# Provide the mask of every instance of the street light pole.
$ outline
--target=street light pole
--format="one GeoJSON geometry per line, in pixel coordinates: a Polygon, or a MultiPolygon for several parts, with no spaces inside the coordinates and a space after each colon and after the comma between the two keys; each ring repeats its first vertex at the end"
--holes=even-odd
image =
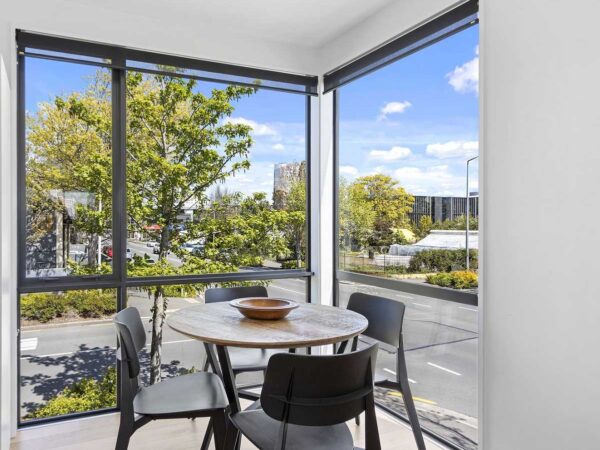
{"type": "Polygon", "coordinates": [[[475,156],[475,157],[468,159],[466,163],[466,229],[465,236],[466,258],[466,270],[469,270],[470,266],[469,247],[469,231],[470,209],[470,205],[469,182],[469,163],[474,160],[480,156],[475,156]]]}

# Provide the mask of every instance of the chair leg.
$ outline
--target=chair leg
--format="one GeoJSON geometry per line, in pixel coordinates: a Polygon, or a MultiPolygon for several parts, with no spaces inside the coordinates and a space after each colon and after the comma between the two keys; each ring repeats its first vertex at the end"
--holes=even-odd
{"type": "Polygon", "coordinates": [[[129,420],[122,418],[120,422],[115,450],[127,450],[129,444],[130,438],[134,431],[134,424],[129,422],[129,420]]]}
{"type": "Polygon", "coordinates": [[[405,359],[403,346],[401,345],[397,350],[397,382],[399,383],[404,402],[418,450],[426,450],[425,444],[417,413],[412,395],[409,384],[405,359]]]}
{"type": "MultiPolygon", "coordinates": [[[[213,434],[213,419],[212,416],[209,420],[205,433],[201,447],[201,450],[208,450],[210,445],[210,442],[212,438],[213,434]]],[[[216,443],[217,439],[215,436],[215,441],[216,443]]]]}
{"type": "Polygon", "coordinates": [[[365,450],[381,450],[381,446],[377,422],[375,408],[374,397],[372,391],[371,394],[366,397],[365,414],[365,450]]]}
{"type": "Polygon", "coordinates": [[[361,423],[360,416],[361,415],[355,417],[355,424],[359,426],[360,426],[361,423]]]}
{"type": "Polygon", "coordinates": [[[214,427],[214,432],[215,450],[221,450],[225,448],[225,444],[227,428],[228,414],[228,409],[218,413],[213,416],[212,419],[214,427]]]}

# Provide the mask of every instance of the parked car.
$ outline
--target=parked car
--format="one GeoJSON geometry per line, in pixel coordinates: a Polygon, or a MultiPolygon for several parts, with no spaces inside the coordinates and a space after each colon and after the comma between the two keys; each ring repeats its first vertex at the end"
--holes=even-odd
{"type": "Polygon", "coordinates": [[[158,243],[154,241],[148,241],[146,244],[147,247],[154,248],[157,244],[158,246],[158,243]]]}

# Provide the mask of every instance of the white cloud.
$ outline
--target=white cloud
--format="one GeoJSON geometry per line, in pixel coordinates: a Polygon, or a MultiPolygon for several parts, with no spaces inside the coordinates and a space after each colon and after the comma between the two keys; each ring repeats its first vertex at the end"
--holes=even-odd
{"type": "Polygon", "coordinates": [[[280,151],[281,151],[285,149],[285,146],[283,144],[279,143],[276,144],[271,147],[275,150],[280,151]]]}
{"type": "Polygon", "coordinates": [[[426,154],[442,159],[448,158],[467,157],[476,156],[478,152],[478,141],[449,141],[444,143],[436,143],[427,145],[426,150],[426,154]]]}
{"type": "Polygon", "coordinates": [[[267,124],[258,123],[252,120],[241,117],[237,117],[233,118],[229,117],[224,120],[225,123],[240,124],[246,125],[251,127],[253,131],[251,132],[256,136],[275,136],[278,134],[276,130],[267,124]]]}
{"type": "Polygon", "coordinates": [[[401,102],[391,102],[387,103],[381,108],[380,112],[379,119],[384,119],[390,114],[397,114],[402,113],[408,108],[413,105],[408,101],[403,101],[401,102]]]}
{"type": "Polygon", "coordinates": [[[369,159],[376,160],[386,162],[391,162],[400,160],[406,158],[411,155],[411,151],[409,148],[397,146],[393,146],[390,150],[373,150],[369,152],[369,159]]]}
{"type": "Polygon", "coordinates": [[[462,93],[474,92],[478,95],[479,67],[479,47],[477,46],[475,50],[476,57],[460,66],[458,66],[451,72],[446,75],[449,83],[457,92],[462,93]]]}
{"type": "Polygon", "coordinates": [[[424,169],[417,167],[404,167],[397,169],[394,173],[394,177],[398,179],[401,185],[410,193],[414,195],[461,195],[465,188],[465,181],[464,177],[453,175],[448,166],[444,165],[428,167],[424,169]]]}
{"type": "Polygon", "coordinates": [[[347,175],[352,177],[356,177],[357,176],[359,172],[357,168],[353,166],[349,165],[339,166],[339,171],[340,175],[347,175]]]}

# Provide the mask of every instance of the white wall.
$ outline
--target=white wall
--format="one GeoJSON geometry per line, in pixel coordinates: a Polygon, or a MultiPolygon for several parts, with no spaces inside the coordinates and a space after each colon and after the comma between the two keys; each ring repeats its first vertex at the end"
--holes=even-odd
{"type": "Polygon", "coordinates": [[[482,128],[484,209],[483,322],[483,450],[559,450],[600,448],[600,286],[598,282],[600,246],[598,197],[600,193],[600,53],[598,49],[600,38],[600,3],[596,0],[560,1],[485,0],[481,2],[481,42],[483,117],[482,128]]]}
{"type": "Polygon", "coordinates": [[[374,49],[439,14],[444,11],[464,2],[464,0],[398,0],[369,17],[359,24],[320,48],[317,54],[318,60],[319,74],[326,73],[374,49]]]}
{"type": "Polygon", "coordinates": [[[195,16],[178,15],[176,23],[168,20],[145,16],[142,8],[134,14],[121,11],[115,1],[103,6],[103,2],[64,0],[10,0],[3,3],[0,21],[0,49],[4,54],[14,43],[14,27],[27,30],[138,48],[205,59],[298,73],[315,74],[313,50],[309,47],[281,43],[254,36],[236,34],[236,29],[225,29],[219,24],[212,23],[209,17],[199,19],[195,16]]]}
{"type": "Polygon", "coordinates": [[[14,236],[15,226],[15,215],[11,213],[16,203],[13,176],[15,164],[14,152],[9,151],[12,147],[10,130],[11,124],[11,91],[8,79],[8,75],[4,61],[0,54],[0,365],[2,369],[0,373],[0,448],[7,448],[11,433],[14,428],[14,424],[11,419],[16,411],[16,367],[14,363],[16,352],[16,328],[14,324],[16,315],[16,282],[14,258],[15,242],[14,236]]]}

